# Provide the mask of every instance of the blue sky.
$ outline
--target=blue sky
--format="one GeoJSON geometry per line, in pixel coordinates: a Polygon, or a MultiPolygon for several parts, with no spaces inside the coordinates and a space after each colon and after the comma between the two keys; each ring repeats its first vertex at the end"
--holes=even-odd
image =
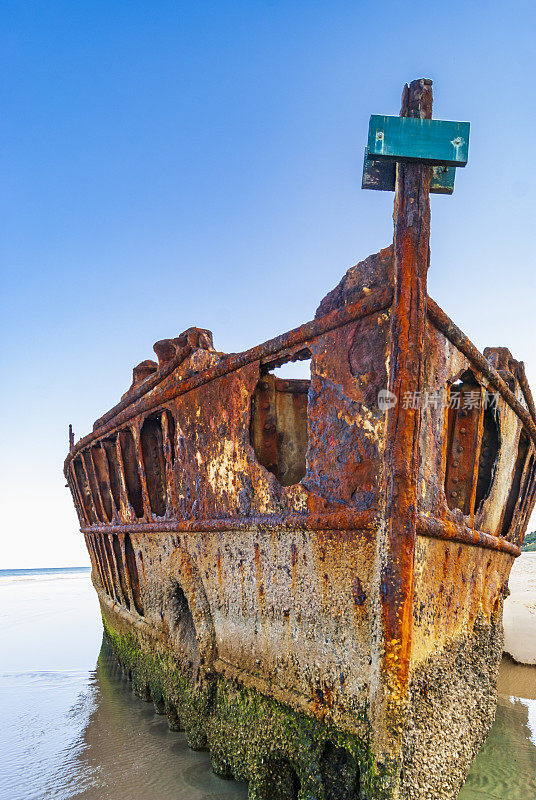
{"type": "Polygon", "coordinates": [[[454,196],[432,198],[432,258],[428,291],[480,347],[503,344],[526,363],[529,379],[536,388],[534,203],[536,134],[534,74],[535,4],[527,2],[406,3],[318,2],[161,2],[5,1],[0,6],[0,73],[2,77],[0,262],[2,271],[1,321],[3,390],[1,394],[3,567],[66,565],[88,563],[61,470],[67,447],[67,425],[72,421],[77,437],[88,432],[94,419],[116,402],[130,383],[132,365],[152,356],[152,343],[195,325],[212,329],[218,350],[242,350],[311,318],[319,301],[349,266],[392,240],[392,194],[360,190],[362,157],[370,113],[398,114],[403,82],[426,75],[434,80],[435,117],[472,121],[468,168],[458,171],[454,196]]]}

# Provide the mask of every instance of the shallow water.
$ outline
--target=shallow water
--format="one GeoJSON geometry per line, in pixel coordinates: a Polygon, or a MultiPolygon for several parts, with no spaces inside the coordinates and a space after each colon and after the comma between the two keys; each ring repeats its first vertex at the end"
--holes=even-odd
{"type": "Polygon", "coordinates": [[[495,723],[485,744],[476,758],[460,795],[460,800],[482,800],[486,798],[500,798],[504,800],[536,800],[536,667],[524,667],[504,658],[499,677],[499,697],[495,723]]]}
{"type": "MultiPolygon", "coordinates": [[[[87,571],[0,573],[0,640],[3,644],[0,665],[0,700],[3,718],[0,727],[0,800],[195,800],[246,800],[248,787],[213,776],[208,754],[189,751],[183,734],[169,731],[165,718],[154,713],[153,706],[134,697],[127,683],[105,656],[97,662],[101,639],[101,626],[96,599],[87,571]]],[[[531,800],[536,797],[536,668],[523,668],[506,661],[501,666],[500,695],[496,721],[488,741],[474,763],[459,800],[531,800]]]]}

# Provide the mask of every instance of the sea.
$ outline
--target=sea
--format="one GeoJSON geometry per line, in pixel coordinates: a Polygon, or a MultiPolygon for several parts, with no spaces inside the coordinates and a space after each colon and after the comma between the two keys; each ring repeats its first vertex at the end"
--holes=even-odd
{"type": "MultiPolygon", "coordinates": [[[[137,698],[108,656],[101,651],[102,627],[96,598],[87,568],[0,570],[0,800],[238,800],[247,800],[247,785],[218,778],[211,771],[208,753],[190,751],[183,733],[169,731],[166,718],[155,713],[153,706],[137,698]]],[[[536,796],[536,667],[523,667],[505,659],[501,667],[497,716],[491,734],[474,762],[459,800],[533,800],[536,796]]]]}

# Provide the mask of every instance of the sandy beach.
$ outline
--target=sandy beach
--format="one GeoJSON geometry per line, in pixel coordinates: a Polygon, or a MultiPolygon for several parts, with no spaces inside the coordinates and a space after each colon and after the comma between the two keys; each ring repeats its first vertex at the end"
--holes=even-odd
{"type": "Polygon", "coordinates": [[[509,581],[510,595],[504,603],[504,651],[516,661],[523,664],[536,665],[536,552],[534,553],[524,553],[514,562],[509,581]]]}

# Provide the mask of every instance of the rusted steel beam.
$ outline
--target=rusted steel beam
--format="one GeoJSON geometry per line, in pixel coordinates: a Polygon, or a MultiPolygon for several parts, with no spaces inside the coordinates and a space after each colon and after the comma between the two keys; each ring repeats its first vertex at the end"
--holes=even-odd
{"type": "Polygon", "coordinates": [[[175,445],[172,432],[169,425],[170,414],[164,412],[161,418],[163,441],[163,447],[165,463],[167,501],[168,508],[178,508],[177,493],[174,476],[173,465],[173,456],[175,445]]]}
{"type": "Polygon", "coordinates": [[[92,448],[88,448],[86,451],[90,469],[86,470],[89,478],[90,471],[94,479],[94,484],[91,486],[94,492],[100,508],[100,513],[99,517],[105,522],[108,520],[107,516],[101,490],[99,478],[95,463],[94,454],[92,448]]]}
{"type": "MultiPolygon", "coordinates": [[[[386,493],[386,532],[385,553],[382,566],[381,621],[384,650],[380,674],[386,695],[379,702],[387,702],[396,718],[396,705],[406,697],[408,691],[413,595],[414,550],[415,546],[419,452],[420,409],[408,407],[401,401],[406,392],[420,393],[423,379],[423,355],[425,333],[429,255],[430,217],[429,193],[432,168],[421,164],[406,164],[398,163],[394,215],[394,265],[395,287],[390,322],[391,346],[389,369],[389,389],[399,401],[387,411],[386,435],[387,445],[385,471],[386,493]]],[[[401,116],[430,119],[432,111],[432,94],[431,81],[421,78],[403,89],[401,116]]]]}
{"type": "Polygon", "coordinates": [[[123,456],[121,447],[120,436],[117,434],[115,441],[115,451],[117,462],[119,482],[120,506],[121,506],[120,511],[122,515],[130,514],[130,507],[128,499],[128,494],[126,485],[125,468],[123,461],[123,456]]]}
{"type": "MultiPolygon", "coordinates": [[[[529,447],[527,452],[523,460],[523,467],[520,479],[519,492],[510,524],[509,534],[513,534],[512,537],[513,541],[520,546],[523,542],[525,525],[523,523],[525,516],[528,490],[531,483],[531,476],[534,466],[529,447]]],[[[500,523],[501,527],[504,519],[504,511],[500,523]]]]}
{"type": "Polygon", "coordinates": [[[256,361],[260,361],[287,348],[293,348],[322,334],[372,314],[381,312],[390,307],[393,296],[392,288],[388,287],[379,291],[372,292],[365,298],[329,313],[242,353],[228,355],[220,360],[217,365],[180,382],[178,386],[170,387],[167,391],[155,396],[144,397],[169,375],[181,362],[173,359],[154,376],[133,392],[131,396],[115,406],[112,410],[98,420],[93,432],[77,442],[73,449],[68,455],[65,462],[66,467],[75,455],[89,443],[111,431],[141,413],[152,409],[173,398],[256,361]]]}
{"type": "Polygon", "coordinates": [[[470,362],[479,369],[493,387],[498,391],[505,401],[519,417],[533,440],[536,444],[536,424],[531,415],[518,400],[498,373],[468,338],[438,305],[432,299],[428,297],[428,317],[438,330],[467,357],[470,362]]]}
{"type": "Polygon", "coordinates": [[[427,537],[446,540],[490,549],[507,553],[516,557],[522,553],[518,547],[503,538],[494,536],[468,527],[468,526],[455,524],[449,521],[430,517],[423,514],[418,514],[416,524],[417,533],[427,537]]]}
{"type": "Polygon", "coordinates": [[[349,508],[343,511],[320,514],[268,514],[198,520],[194,519],[173,521],[143,522],[120,525],[102,525],[98,524],[81,528],[82,533],[90,533],[109,532],[118,533],[191,532],[209,532],[254,530],[265,528],[271,531],[286,530],[349,530],[362,531],[372,530],[375,526],[375,510],[358,511],[349,508]]]}
{"type": "MultiPolygon", "coordinates": [[[[124,574],[130,608],[135,604],[134,597],[134,591],[130,574],[127,563],[127,557],[125,543],[125,533],[118,532],[118,536],[124,567],[124,574]]],[[[113,529],[108,531],[113,534],[116,533],[113,529]]]]}
{"type": "Polygon", "coordinates": [[[143,515],[146,519],[150,518],[152,513],[151,508],[147,484],[147,480],[140,437],[141,437],[141,427],[140,420],[136,420],[136,424],[132,426],[132,431],[135,449],[139,455],[136,461],[136,467],[139,477],[141,489],[143,508],[143,515]]]}
{"type": "Polygon", "coordinates": [[[93,515],[97,523],[100,519],[97,509],[93,493],[91,490],[91,484],[89,476],[89,472],[87,466],[86,460],[82,453],[80,460],[81,465],[83,474],[85,478],[86,483],[89,488],[89,492],[88,494],[89,500],[90,516],[93,515]]]}
{"type": "Polygon", "coordinates": [[[526,403],[532,418],[536,422],[536,408],[531,390],[526,376],[524,362],[520,361],[517,368],[517,377],[526,403]]]}
{"type": "Polygon", "coordinates": [[[101,535],[94,538],[96,550],[104,579],[104,583],[106,590],[110,597],[114,597],[115,594],[106,555],[103,541],[101,535]]]}
{"type": "Polygon", "coordinates": [[[118,603],[123,603],[125,602],[122,590],[119,572],[119,567],[116,561],[115,555],[113,551],[110,534],[104,534],[103,539],[104,548],[108,562],[112,579],[112,582],[114,590],[114,595],[118,603]]]}
{"type": "Polygon", "coordinates": [[[70,482],[74,490],[73,494],[73,498],[75,501],[75,505],[79,513],[79,519],[84,519],[89,526],[91,524],[91,520],[86,512],[84,505],[80,488],[79,488],[74,468],[66,470],[66,477],[68,482],[70,482]]]}
{"type": "MultiPolygon", "coordinates": [[[[99,446],[102,454],[102,464],[104,472],[108,487],[110,487],[111,487],[111,479],[107,456],[105,448],[101,441],[98,446],[99,446]]],[[[110,488],[109,491],[109,495],[112,508],[112,520],[118,516],[119,510],[116,505],[113,493],[110,488]]]]}
{"type": "MultiPolygon", "coordinates": [[[[122,536],[126,533],[137,534],[158,534],[198,532],[221,532],[265,529],[274,532],[285,530],[335,530],[368,531],[374,529],[374,520],[371,513],[350,511],[346,514],[326,514],[312,517],[298,516],[263,515],[248,519],[241,517],[201,520],[167,521],[148,523],[134,523],[122,525],[96,525],[80,528],[84,535],[92,534],[108,533],[122,536]]],[[[520,554],[519,548],[504,539],[472,529],[467,526],[429,517],[423,514],[417,514],[416,529],[418,534],[432,538],[444,539],[456,542],[509,553],[516,556],[520,554]]]]}
{"type": "Polygon", "coordinates": [[[105,586],[105,582],[100,563],[96,550],[94,539],[89,533],[85,533],[84,536],[85,541],[90,557],[93,569],[95,569],[103,586],[105,586]]]}

